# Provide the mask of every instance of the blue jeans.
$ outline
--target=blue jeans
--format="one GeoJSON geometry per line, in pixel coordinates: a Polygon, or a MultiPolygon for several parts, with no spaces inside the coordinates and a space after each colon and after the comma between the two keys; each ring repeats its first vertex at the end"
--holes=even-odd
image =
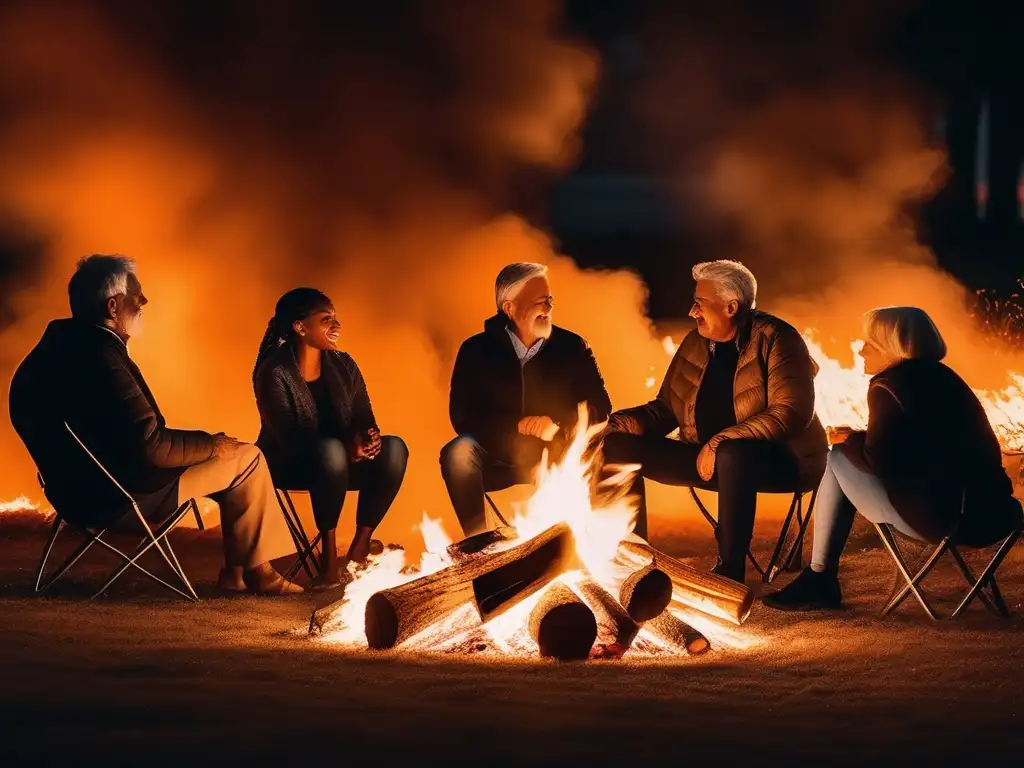
{"type": "Polygon", "coordinates": [[[440,455],[441,472],[455,512],[466,537],[487,531],[484,492],[503,490],[518,484],[533,484],[536,470],[545,449],[556,460],[565,449],[564,442],[557,440],[547,444],[531,436],[517,435],[512,438],[512,464],[494,459],[472,435],[461,434],[444,446],[440,455]]]}
{"type": "Polygon", "coordinates": [[[835,570],[852,528],[856,511],[873,523],[889,524],[902,533],[915,539],[924,540],[899,515],[893,507],[881,482],[876,476],[857,467],[843,453],[842,446],[837,446],[830,451],[825,472],[818,491],[814,515],[814,533],[811,566],[814,571],[835,570]]]}
{"type": "Polygon", "coordinates": [[[407,446],[400,437],[386,435],[381,437],[381,451],[373,460],[350,462],[347,445],[337,438],[319,438],[302,454],[297,455],[289,467],[275,467],[275,482],[281,487],[293,490],[309,490],[317,530],[324,533],[337,527],[348,490],[359,490],[355,525],[375,529],[381,522],[398,494],[404,478],[409,454],[407,446]]]}

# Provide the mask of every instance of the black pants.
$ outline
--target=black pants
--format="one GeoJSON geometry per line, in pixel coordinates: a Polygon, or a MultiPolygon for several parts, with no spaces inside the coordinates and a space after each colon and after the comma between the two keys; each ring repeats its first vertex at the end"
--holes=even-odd
{"type": "Polygon", "coordinates": [[[442,448],[440,456],[441,472],[453,506],[465,536],[471,536],[487,530],[484,497],[485,492],[502,490],[515,485],[533,483],[536,471],[546,449],[551,461],[558,461],[566,448],[564,441],[545,442],[530,436],[518,435],[513,438],[513,456],[511,464],[495,460],[479,442],[470,435],[460,435],[442,448]]]}
{"type": "Polygon", "coordinates": [[[793,492],[798,486],[798,470],[795,458],[784,444],[775,441],[739,439],[723,441],[716,450],[715,472],[710,481],[702,480],[697,471],[696,462],[701,446],[670,439],[641,437],[620,433],[612,433],[606,437],[603,448],[605,463],[639,463],[641,467],[631,491],[640,497],[635,532],[642,537],[647,538],[647,516],[644,477],[667,485],[702,488],[718,491],[718,526],[716,532],[720,560],[730,568],[743,569],[753,532],[757,492],[793,492]]]}
{"type": "Polygon", "coordinates": [[[348,490],[359,490],[356,518],[357,526],[375,528],[380,524],[397,495],[405,475],[409,452],[403,439],[393,436],[382,436],[381,451],[374,459],[351,463],[345,444],[340,439],[330,438],[318,440],[310,449],[309,453],[288,466],[272,468],[276,486],[292,490],[309,490],[317,529],[321,532],[336,529],[348,490]]]}

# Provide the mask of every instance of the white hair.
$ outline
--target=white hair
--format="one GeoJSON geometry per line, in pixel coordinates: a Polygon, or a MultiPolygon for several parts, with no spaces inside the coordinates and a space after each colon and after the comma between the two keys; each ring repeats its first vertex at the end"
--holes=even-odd
{"type": "Polygon", "coordinates": [[[709,262],[697,263],[692,270],[693,280],[706,280],[714,283],[719,297],[726,301],[736,300],[742,309],[754,309],[756,304],[757,282],[752,272],[740,262],[731,260],[719,260],[709,262]]]}
{"type": "Polygon", "coordinates": [[[937,361],[945,357],[947,348],[943,338],[929,315],[922,309],[910,306],[894,306],[873,309],[865,313],[864,320],[865,335],[870,341],[892,359],[897,360],[923,359],[937,361]]]}
{"type": "Polygon", "coordinates": [[[514,301],[525,284],[530,280],[537,277],[545,277],[548,273],[548,267],[542,264],[529,262],[517,262],[505,266],[498,274],[495,285],[495,299],[497,310],[501,312],[506,301],[514,301]]]}
{"type": "Polygon", "coordinates": [[[111,297],[128,292],[128,276],[135,273],[135,263],[131,258],[121,255],[94,254],[80,260],[68,286],[69,300],[73,317],[95,322],[104,319],[107,314],[107,303],[111,297]]]}

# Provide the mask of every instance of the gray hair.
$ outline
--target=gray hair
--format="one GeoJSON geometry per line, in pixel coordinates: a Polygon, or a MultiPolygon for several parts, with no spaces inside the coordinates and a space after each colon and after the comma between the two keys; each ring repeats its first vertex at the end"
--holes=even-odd
{"type": "Polygon", "coordinates": [[[545,277],[548,273],[548,267],[542,264],[527,262],[517,262],[505,266],[498,274],[495,285],[495,299],[497,310],[502,311],[504,302],[514,300],[526,282],[537,277],[545,277]]]}
{"type": "Polygon", "coordinates": [[[893,360],[907,360],[922,359],[936,361],[942,360],[947,352],[947,347],[938,329],[928,314],[922,309],[911,306],[895,306],[873,309],[864,314],[864,322],[865,336],[893,360]]]}
{"type": "Polygon", "coordinates": [[[94,254],[79,261],[75,272],[68,283],[68,290],[71,312],[73,317],[97,323],[107,317],[107,302],[111,297],[128,292],[127,280],[129,274],[135,274],[135,263],[131,258],[121,255],[94,254]]]}
{"type": "Polygon", "coordinates": [[[756,304],[757,282],[752,272],[739,261],[727,260],[719,260],[709,262],[697,263],[692,270],[693,280],[706,280],[715,283],[719,297],[726,301],[736,300],[742,309],[754,309],[756,304]]]}

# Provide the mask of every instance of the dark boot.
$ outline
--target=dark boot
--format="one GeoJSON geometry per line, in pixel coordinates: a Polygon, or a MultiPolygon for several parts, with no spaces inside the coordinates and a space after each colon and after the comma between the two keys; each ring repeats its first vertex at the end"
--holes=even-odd
{"type": "Polygon", "coordinates": [[[763,604],[774,609],[788,611],[803,611],[837,609],[842,608],[842,594],[837,574],[833,572],[815,572],[808,566],[790,584],[778,591],[762,598],[763,604]]]}
{"type": "Polygon", "coordinates": [[[745,583],[745,562],[741,562],[737,565],[723,563],[720,559],[711,571],[711,573],[737,582],[741,584],[745,583]]]}

